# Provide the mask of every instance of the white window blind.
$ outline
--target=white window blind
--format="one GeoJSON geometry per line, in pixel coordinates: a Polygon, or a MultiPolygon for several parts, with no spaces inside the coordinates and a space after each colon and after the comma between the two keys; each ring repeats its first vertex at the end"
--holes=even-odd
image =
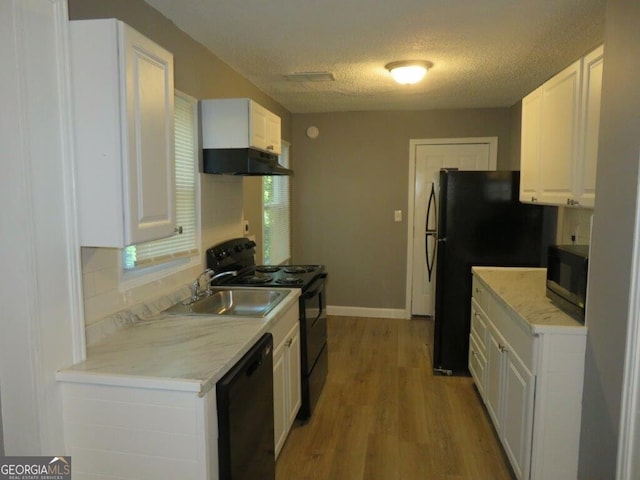
{"type": "MultiPolygon", "coordinates": [[[[284,262],[290,258],[290,214],[289,191],[289,176],[264,176],[263,181],[263,255],[264,263],[270,265],[276,265],[284,262]]],[[[285,167],[289,167],[289,144],[282,142],[282,152],[279,158],[279,163],[285,167]]]]}
{"type": "Polygon", "coordinates": [[[178,234],[168,238],[144,243],[127,247],[124,252],[124,270],[128,271],[162,264],[183,258],[187,258],[199,255],[198,242],[199,227],[198,223],[196,194],[197,190],[197,136],[197,100],[179,92],[175,92],[174,113],[175,143],[176,218],[177,225],[182,227],[182,234],[178,234]]]}

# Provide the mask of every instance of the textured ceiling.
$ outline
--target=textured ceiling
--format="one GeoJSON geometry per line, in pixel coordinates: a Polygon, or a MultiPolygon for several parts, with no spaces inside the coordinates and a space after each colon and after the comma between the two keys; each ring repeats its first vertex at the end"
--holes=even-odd
{"type": "Polygon", "coordinates": [[[152,6],[293,113],[374,110],[415,110],[449,108],[503,107],[512,105],[548,78],[601,42],[603,38],[605,0],[203,0],[145,0],[152,6]],[[396,85],[383,66],[389,62],[404,59],[424,59],[434,64],[423,82],[413,86],[396,85]],[[285,78],[289,73],[331,71],[336,79],[330,82],[295,82],[285,78]]]}

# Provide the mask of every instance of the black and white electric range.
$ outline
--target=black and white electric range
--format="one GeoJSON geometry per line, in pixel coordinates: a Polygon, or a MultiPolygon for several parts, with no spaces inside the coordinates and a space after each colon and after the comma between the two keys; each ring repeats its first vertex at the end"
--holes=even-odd
{"type": "Polygon", "coordinates": [[[321,393],[328,371],[327,326],[325,285],[327,274],[323,265],[290,265],[276,266],[255,264],[255,242],[246,238],[237,238],[222,243],[208,249],[206,253],[207,267],[217,274],[228,271],[236,272],[235,276],[221,277],[216,285],[235,286],[301,288],[299,300],[299,312],[301,343],[301,382],[302,402],[297,418],[301,420],[309,419],[321,393]]]}

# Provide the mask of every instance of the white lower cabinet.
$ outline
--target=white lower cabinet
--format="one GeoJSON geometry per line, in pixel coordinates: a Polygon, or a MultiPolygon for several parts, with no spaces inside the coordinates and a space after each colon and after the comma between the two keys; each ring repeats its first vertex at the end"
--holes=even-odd
{"type": "Polygon", "coordinates": [[[504,448],[509,458],[517,478],[528,478],[531,448],[533,415],[533,405],[535,389],[535,377],[511,349],[512,348],[506,342],[497,344],[501,355],[500,360],[499,382],[501,389],[501,396],[502,440],[504,448]]]}
{"type": "Polygon", "coordinates": [[[586,339],[585,330],[548,326],[535,328],[506,307],[501,298],[474,276],[469,359],[469,369],[517,479],[558,480],[577,478],[578,451],[580,431],[582,388],[586,339]]]}
{"type": "Polygon", "coordinates": [[[287,336],[274,351],[273,360],[274,394],[274,436],[276,457],[278,456],[282,448],[300,407],[301,403],[300,352],[300,342],[299,323],[296,323],[287,336]]]}
{"type": "Polygon", "coordinates": [[[65,453],[73,458],[73,480],[118,478],[155,479],[218,480],[218,463],[216,389],[212,389],[201,398],[196,392],[76,383],[63,383],[63,415],[65,435],[65,453]]]}
{"type": "Polygon", "coordinates": [[[276,457],[279,455],[301,405],[301,377],[300,354],[300,335],[298,313],[297,308],[292,308],[273,324],[272,331],[274,347],[273,362],[274,396],[274,437],[276,457]]]}
{"type": "MultiPolygon", "coordinates": [[[[203,395],[196,390],[201,386],[190,380],[171,379],[161,368],[157,378],[132,376],[92,371],[85,379],[78,378],[61,380],[65,445],[65,454],[73,457],[73,480],[126,478],[145,479],[218,480],[218,422],[215,384],[203,395]]],[[[274,416],[276,455],[281,449],[294,421],[301,404],[299,309],[296,300],[272,322],[268,330],[273,336],[274,416]]],[[[180,359],[167,357],[167,368],[180,359]]]]}

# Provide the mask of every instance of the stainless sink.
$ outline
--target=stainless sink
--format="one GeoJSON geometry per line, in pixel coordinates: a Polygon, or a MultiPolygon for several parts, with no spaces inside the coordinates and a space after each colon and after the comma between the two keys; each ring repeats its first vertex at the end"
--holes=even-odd
{"type": "Polygon", "coordinates": [[[174,305],[163,312],[175,315],[202,315],[260,317],[264,317],[283,300],[287,292],[278,290],[262,289],[234,289],[216,289],[209,295],[204,296],[193,302],[189,299],[174,305]]]}

